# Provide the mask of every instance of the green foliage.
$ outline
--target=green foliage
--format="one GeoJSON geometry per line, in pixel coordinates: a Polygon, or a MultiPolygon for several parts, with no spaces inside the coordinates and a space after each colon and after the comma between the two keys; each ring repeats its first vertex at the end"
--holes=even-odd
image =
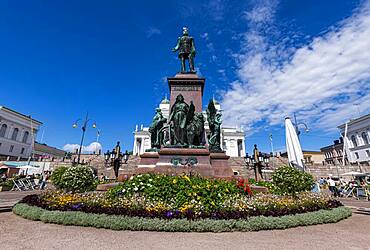
{"type": "Polygon", "coordinates": [[[247,220],[215,220],[209,219],[193,220],[180,219],[166,220],[155,218],[147,218],[87,213],[71,211],[64,212],[60,211],[50,211],[22,203],[18,203],[13,208],[13,213],[32,220],[40,220],[46,223],[53,223],[65,225],[87,226],[92,227],[116,230],[151,231],[184,232],[221,232],[244,231],[256,231],[263,230],[284,229],[293,227],[329,223],[334,223],[351,216],[351,209],[346,207],[340,207],[329,210],[322,210],[300,214],[277,217],[267,217],[263,216],[253,217],[247,220]]]}
{"type": "Polygon", "coordinates": [[[302,171],[290,166],[283,166],[276,170],[272,176],[273,183],[272,189],[273,193],[281,195],[296,195],[301,192],[310,191],[314,182],[313,176],[310,174],[302,171]]]}
{"type": "Polygon", "coordinates": [[[8,190],[12,189],[12,188],[14,184],[12,179],[9,179],[5,181],[0,180],[0,186],[1,186],[5,189],[3,190],[8,190]]]}
{"type": "Polygon", "coordinates": [[[190,177],[185,175],[181,176],[172,176],[149,174],[140,174],[126,181],[122,184],[108,191],[108,195],[112,198],[123,197],[129,198],[135,195],[140,195],[151,201],[163,202],[165,204],[171,204],[171,207],[176,208],[182,211],[195,208],[201,206],[203,212],[211,212],[218,209],[223,206],[226,199],[233,195],[236,195],[241,193],[240,189],[238,189],[235,182],[216,179],[211,180],[197,176],[190,177]]]}
{"type": "Polygon", "coordinates": [[[51,176],[51,180],[54,186],[61,189],[62,187],[63,189],[63,182],[61,181],[62,177],[62,176],[68,168],[69,167],[61,166],[59,167],[58,167],[53,171],[51,176]]]}
{"type": "Polygon", "coordinates": [[[91,191],[95,189],[96,185],[93,173],[90,167],[84,166],[75,166],[66,169],[60,178],[59,187],[69,192],[82,192],[91,191]]]}

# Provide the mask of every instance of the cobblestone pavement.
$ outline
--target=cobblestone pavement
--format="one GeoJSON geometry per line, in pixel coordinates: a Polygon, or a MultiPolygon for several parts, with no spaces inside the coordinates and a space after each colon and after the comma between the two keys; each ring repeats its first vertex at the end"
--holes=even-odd
{"type": "Polygon", "coordinates": [[[40,193],[42,191],[36,190],[32,191],[10,191],[0,192],[0,211],[8,210],[19,201],[24,197],[27,195],[40,193]]]}
{"type": "Polygon", "coordinates": [[[346,206],[353,208],[366,208],[370,209],[370,201],[368,201],[365,199],[358,200],[354,198],[350,197],[352,198],[339,198],[340,201],[346,206]]]}
{"type": "Polygon", "coordinates": [[[17,216],[9,212],[0,214],[1,249],[73,249],[199,249],[301,249],[370,249],[370,215],[355,214],[351,217],[338,223],[269,231],[251,232],[217,233],[179,233],[116,231],[84,227],[66,226],[30,221],[17,216]]]}

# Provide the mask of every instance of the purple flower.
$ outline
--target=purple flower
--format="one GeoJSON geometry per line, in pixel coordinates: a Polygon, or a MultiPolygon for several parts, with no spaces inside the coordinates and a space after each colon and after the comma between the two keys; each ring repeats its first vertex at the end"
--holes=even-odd
{"type": "Polygon", "coordinates": [[[78,210],[82,205],[79,203],[72,205],[72,209],[74,210],[78,210]]]}
{"type": "Polygon", "coordinates": [[[169,218],[171,218],[173,216],[173,212],[171,211],[167,211],[166,213],[166,217],[169,218]]]}

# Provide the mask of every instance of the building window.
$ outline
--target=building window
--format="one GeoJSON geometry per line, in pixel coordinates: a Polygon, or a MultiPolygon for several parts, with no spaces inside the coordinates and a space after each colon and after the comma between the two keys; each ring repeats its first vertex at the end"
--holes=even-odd
{"type": "Polygon", "coordinates": [[[0,137],[5,137],[6,132],[7,128],[7,125],[5,124],[3,124],[0,129],[0,137]]]}
{"type": "Polygon", "coordinates": [[[238,157],[241,157],[243,152],[242,153],[243,149],[242,140],[237,140],[238,150],[238,157]]]}
{"type": "Polygon", "coordinates": [[[363,140],[364,144],[364,145],[368,145],[369,143],[369,142],[366,132],[362,132],[361,136],[363,140]]]}
{"type": "Polygon", "coordinates": [[[366,150],[367,157],[370,157],[370,150],[366,150]]]}
{"type": "Polygon", "coordinates": [[[18,135],[19,129],[17,128],[16,127],[13,131],[11,139],[14,140],[16,140],[18,135]]]}
{"type": "Polygon", "coordinates": [[[23,143],[27,143],[28,138],[29,134],[28,130],[27,132],[26,130],[23,135],[22,141],[23,143]]]}
{"type": "Polygon", "coordinates": [[[356,151],[355,153],[356,159],[359,159],[359,155],[356,151]]]}
{"type": "Polygon", "coordinates": [[[357,141],[355,135],[352,135],[351,138],[351,142],[352,140],[353,147],[357,147],[358,145],[357,146],[357,141]]]}
{"type": "Polygon", "coordinates": [[[11,145],[9,151],[9,152],[13,152],[14,146],[15,145],[11,145]]]}
{"type": "Polygon", "coordinates": [[[0,149],[2,145],[2,144],[1,142],[0,145],[0,149]]]}
{"type": "Polygon", "coordinates": [[[25,148],[22,148],[20,154],[23,154],[25,150],[25,148]]]}

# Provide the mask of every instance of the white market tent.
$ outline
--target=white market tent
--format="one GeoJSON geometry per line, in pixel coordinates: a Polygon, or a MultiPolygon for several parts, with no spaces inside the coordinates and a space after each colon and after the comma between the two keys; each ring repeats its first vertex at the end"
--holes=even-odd
{"type": "Polygon", "coordinates": [[[304,170],[303,159],[303,155],[299,140],[295,129],[290,118],[288,116],[286,119],[285,117],[286,138],[286,146],[288,157],[289,163],[293,166],[298,168],[302,170],[304,170]]]}
{"type": "Polygon", "coordinates": [[[340,175],[344,176],[350,176],[363,175],[363,173],[351,171],[352,172],[347,172],[343,174],[340,175]]]}

